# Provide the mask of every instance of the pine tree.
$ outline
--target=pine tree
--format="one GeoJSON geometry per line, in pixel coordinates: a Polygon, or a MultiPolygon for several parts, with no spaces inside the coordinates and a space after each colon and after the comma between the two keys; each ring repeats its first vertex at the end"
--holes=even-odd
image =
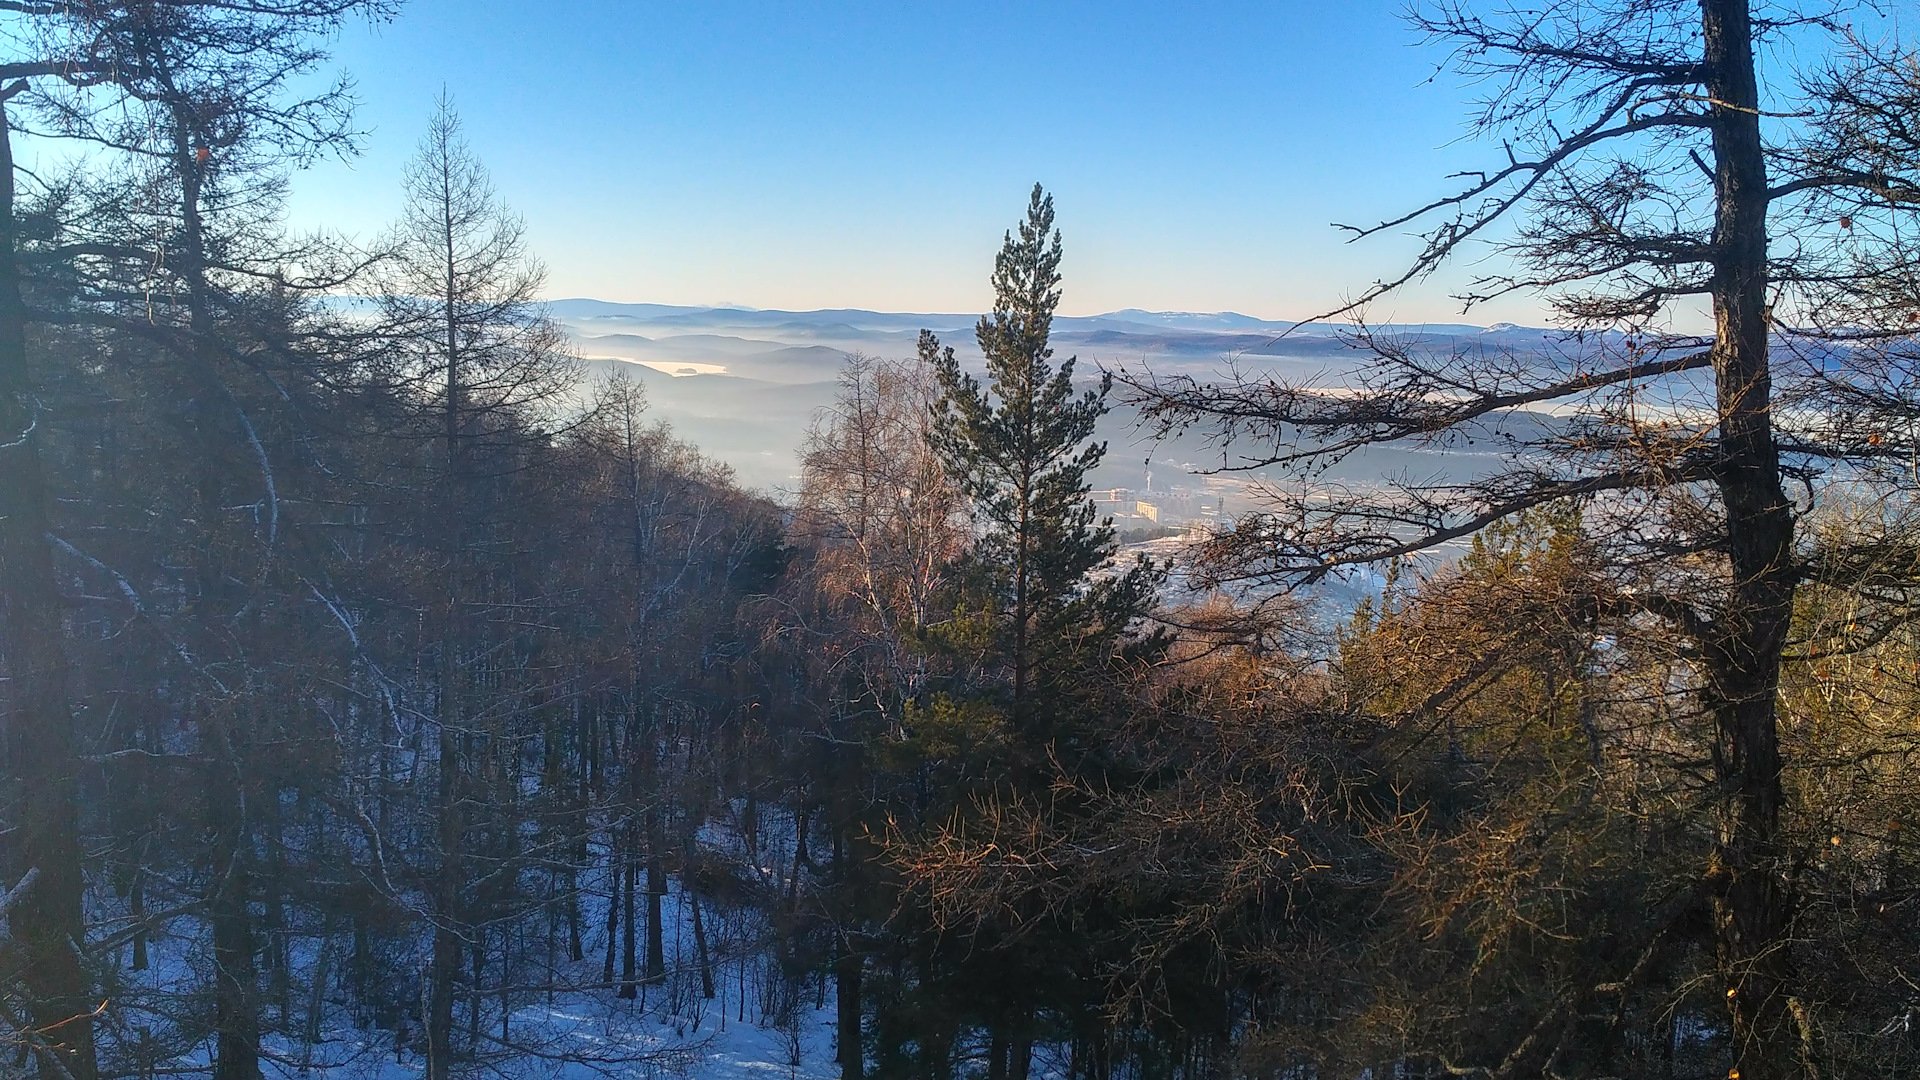
{"type": "MultiPolygon", "coordinates": [[[[933,636],[965,655],[953,688],[919,718],[927,728],[952,727],[983,754],[958,770],[966,782],[949,790],[957,807],[926,848],[906,856],[911,875],[925,881],[941,877],[940,852],[970,835],[1056,830],[1075,815],[1062,779],[1103,785],[1115,771],[1107,753],[1140,662],[1165,645],[1159,634],[1134,632],[1151,603],[1160,573],[1144,559],[1118,569],[1112,523],[1096,519],[1086,476],[1103,458],[1106,445],[1093,439],[1111,379],[1076,392],[1073,358],[1054,364],[1049,332],[1061,295],[1061,245],[1051,200],[1037,184],[1018,232],[1007,234],[992,277],[996,304],[975,329],[987,365],[988,385],[961,371],[953,351],[923,331],[920,355],[934,370],[939,389],[929,441],[974,511],[974,546],[962,562],[956,619],[933,636]],[[968,788],[980,796],[969,806],[961,798],[968,788]]],[[[986,950],[968,954],[946,986],[989,1032],[989,1080],[1024,1080],[1043,1016],[1065,1017],[1075,1027],[1098,992],[1080,975],[1099,966],[1086,956],[1084,924],[1101,914],[1077,911],[1070,927],[1035,894],[996,910],[992,904],[957,911],[960,923],[986,950]],[[998,987],[997,994],[969,995],[967,986],[998,987]]]]}
{"type": "Polygon", "coordinates": [[[1103,373],[1096,387],[1075,393],[1075,358],[1054,364],[1049,332],[1061,295],[1061,236],[1055,228],[1052,198],[1036,183],[1018,235],[1008,232],[994,270],[995,308],[979,320],[975,335],[987,362],[988,387],[960,369],[953,351],[923,330],[919,352],[934,368],[940,392],[930,441],[977,513],[978,533],[969,561],[976,602],[988,627],[988,654],[1004,683],[1002,698],[1010,736],[1027,751],[1047,751],[1060,734],[1060,697],[1072,695],[1085,665],[1115,655],[1130,624],[1146,611],[1159,575],[1144,561],[1114,575],[1094,577],[1113,562],[1116,549],[1111,521],[1096,521],[1086,476],[1102,461],[1106,446],[1093,438],[1112,379],[1103,373]]]}

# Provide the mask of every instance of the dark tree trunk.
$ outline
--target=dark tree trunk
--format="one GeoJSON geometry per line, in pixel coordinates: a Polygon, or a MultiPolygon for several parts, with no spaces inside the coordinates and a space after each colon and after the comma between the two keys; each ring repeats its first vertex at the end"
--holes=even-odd
{"type": "Polygon", "coordinates": [[[452,1063],[454,997],[462,958],[458,922],[464,877],[464,814],[465,782],[462,732],[467,724],[463,662],[468,579],[464,432],[465,376],[460,335],[454,209],[449,202],[444,209],[444,290],[442,296],[444,383],[441,413],[445,479],[445,513],[441,524],[446,592],[440,647],[438,737],[439,766],[438,791],[440,866],[434,889],[434,923],[427,1022],[428,1080],[448,1080],[452,1063]]]}
{"type": "MultiPolygon", "coordinates": [[[[259,1026],[254,936],[250,909],[252,878],[238,799],[222,799],[216,812],[223,820],[216,822],[215,879],[208,909],[213,941],[215,1027],[217,1036],[212,1080],[257,1080],[261,1075],[259,1063],[259,1026]]],[[[215,787],[236,790],[231,779],[216,781],[215,787]]]]}
{"type": "Polygon", "coordinates": [[[455,683],[458,678],[451,640],[443,640],[438,750],[440,756],[437,797],[440,864],[434,884],[434,913],[426,1021],[428,1080],[447,1080],[451,1071],[454,998],[462,951],[457,926],[462,869],[461,848],[463,840],[460,771],[460,748],[456,730],[459,720],[455,683]]]}
{"type": "Polygon", "coordinates": [[[991,1028],[988,1047],[987,1080],[1008,1080],[1008,1061],[1010,1045],[1006,1026],[1004,1022],[996,1022],[991,1028]]]}
{"type": "Polygon", "coordinates": [[[647,906],[646,979],[649,984],[656,985],[664,981],[666,972],[664,957],[663,900],[667,893],[667,883],[664,860],[665,835],[657,800],[650,803],[646,816],[648,835],[647,882],[647,906]]]}
{"type": "Polygon", "coordinates": [[[1792,959],[1786,945],[1790,904],[1779,832],[1782,781],[1775,698],[1794,595],[1793,519],[1781,482],[1770,408],[1767,218],[1769,204],[1749,0],[1703,0],[1702,9],[1715,164],[1716,220],[1712,296],[1716,327],[1714,348],[1720,457],[1717,481],[1727,517],[1726,543],[1732,579],[1729,601],[1705,644],[1717,738],[1714,755],[1720,807],[1712,866],[1716,944],[1730,1010],[1734,1068],[1747,1080],[1808,1076],[1814,1071],[1802,1038],[1792,959]]]}
{"type": "Polygon", "coordinates": [[[843,941],[835,967],[836,1007],[837,1019],[836,1040],[842,1080],[862,1080],[864,1072],[864,1045],[862,1035],[862,980],[864,961],[862,955],[843,941]]]}
{"type": "Polygon", "coordinates": [[[690,890],[684,895],[691,912],[692,931],[694,935],[697,961],[700,970],[701,984],[704,998],[710,1000],[716,997],[714,972],[699,900],[690,890]]]}
{"type": "Polygon", "coordinates": [[[936,1020],[930,1024],[922,1037],[916,1040],[920,1045],[920,1080],[949,1080],[953,1073],[953,1053],[955,1034],[950,1025],[943,1020],[936,1020]]]}
{"type": "Polygon", "coordinates": [[[478,1052],[483,1004],[483,982],[485,970],[486,946],[486,933],[476,926],[471,932],[472,940],[467,949],[470,980],[467,997],[469,1005],[466,1042],[469,1053],[478,1052]]]}
{"type": "Polygon", "coordinates": [[[323,1034],[326,1004],[334,952],[334,941],[329,918],[327,927],[322,933],[315,965],[309,983],[303,1028],[303,1069],[310,1068],[312,1055],[323,1034]]]}
{"type": "Polygon", "coordinates": [[[641,826],[647,835],[647,985],[657,986],[666,979],[666,934],[660,909],[666,896],[666,817],[660,813],[660,727],[650,712],[639,730],[639,764],[634,799],[645,802],[646,809],[641,814],[641,826]]]}
{"type": "Polygon", "coordinates": [[[619,924],[619,917],[624,869],[618,828],[610,833],[610,849],[607,874],[609,886],[602,979],[606,984],[614,980],[619,924]]]}
{"type": "MultiPolygon", "coordinates": [[[[200,726],[203,750],[216,769],[210,780],[208,829],[213,838],[211,892],[207,899],[213,942],[215,1031],[214,1080],[256,1080],[261,1074],[259,1059],[260,1010],[253,917],[252,822],[248,819],[246,737],[243,725],[234,723],[234,703],[215,701],[201,711],[200,726]]],[[[192,341],[184,357],[197,392],[188,417],[197,436],[209,440],[217,430],[213,404],[226,395],[211,352],[215,328],[201,207],[202,165],[196,159],[185,104],[175,100],[172,154],[179,179],[182,241],[179,264],[186,287],[192,341]]],[[[205,530],[192,558],[198,596],[193,621],[211,628],[244,605],[233,584],[238,579],[223,557],[226,547],[218,535],[223,493],[213,456],[218,444],[209,444],[197,479],[198,512],[205,530]]]]}
{"type": "Polygon", "coordinates": [[[636,925],[637,916],[636,893],[638,884],[639,868],[637,860],[629,858],[625,865],[624,880],[624,910],[622,980],[618,993],[620,998],[630,1000],[638,998],[638,987],[636,945],[637,938],[636,925]]]}
{"type": "Polygon", "coordinates": [[[131,945],[130,971],[146,971],[149,965],[148,948],[148,935],[145,925],[146,914],[144,857],[140,856],[136,864],[129,899],[129,916],[134,922],[134,932],[131,945]]]}
{"type": "Polygon", "coordinates": [[[27,1013],[36,1031],[36,1058],[40,1076],[92,1080],[97,1075],[91,1014],[95,1004],[77,950],[84,938],[83,877],[78,829],[76,763],[61,601],[49,542],[49,502],[31,377],[27,369],[26,314],[15,248],[14,177],[10,125],[0,98],[0,584],[0,661],[8,680],[3,706],[6,774],[20,782],[3,856],[6,889],[14,887],[30,872],[37,878],[7,915],[28,996],[27,1013]]]}
{"type": "Polygon", "coordinates": [[[584,950],[582,926],[582,912],[579,894],[579,870],[577,866],[569,868],[566,874],[567,889],[566,904],[566,912],[568,955],[570,961],[577,963],[584,959],[584,950]]]}

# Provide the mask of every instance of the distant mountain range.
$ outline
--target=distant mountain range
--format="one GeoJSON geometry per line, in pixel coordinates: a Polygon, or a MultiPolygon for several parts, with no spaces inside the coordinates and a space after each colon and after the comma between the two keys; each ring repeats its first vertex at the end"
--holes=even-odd
{"type": "MultiPolygon", "coordinates": [[[[971,367],[983,363],[974,340],[975,314],[878,312],[859,309],[796,311],[626,303],[572,297],[548,303],[549,311],[568,328],[581,355],[598,370],[622,370],[646,383],[655,412],[710,455],[733,466],[744,482],[774,491],[797,486],[797,449],[815,413],[831,402],[847,354],[910,357],[922,329],[932,330],[971,367]]],[[[1059,357],[1075,356],[1088,379],[1104,366],[1215,378],[1231,366],[1244,373],[1272,373],[1302,384],[1337,387],[1349,378],[1362,359],[1345,324],[1276,322],[1234,312],[1160,312],[1125,309],[1101,314],[1056,318],[1052,342],[1059,357]]],[[[1192,441],[1152,446],[1134,431],[1135,415],[1119,407],[1103,426],[1111,451],[1096,485],[1128,487],[1141,483],[1149,454],[1162,478],[1220,461],[1221,450],[1192,441]]],[[[1492,350],[1522,356],[1553,350],[1564,333],[1510,325],[1425,324],[1376,327],[1373,332],[1424,348],[1492,350]]],[[[1458,476],[1479,452],[1465,446],[1445,463],[1384,451],[1359,458],[1349,467],[1375,475],[1411,464],[1458,476]]]]}
{"type": "MultiPolygon", "coordinates": [[[[584,297],[550,301],[551,312],[565,321],[584,323],[644,323],[664,327],[726,327],[818,333],[886,333],[927,329],[949,332],[971,328],[978,314],[877,312],[861,309],[823,309],[810,311],[607,302],[584,297]]],[[[1286,335],[1309,338],[1333,338],[1351,329],[1346,323],[1302,323],[1268,320],[1235,312],[1160,312],[1131,308],[1089,316],[1060,316],[1055,319],[1056,332],[1149,333],[1171,331],[1199,334],[1286,335]]],[[[1444,336],[1482,336],[1490,334],[1533,340],[1560,333],[1503,323],[1490,327],[1452,323],[1390,324],[1376,329],[1383,332],[1444,336]]]]}

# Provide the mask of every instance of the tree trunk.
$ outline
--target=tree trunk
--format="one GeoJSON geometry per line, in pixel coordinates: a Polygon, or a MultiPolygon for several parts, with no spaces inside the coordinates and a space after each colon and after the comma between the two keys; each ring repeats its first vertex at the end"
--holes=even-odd
{"type": "Polygon", "coordinates": [[[131,944],[131,958],[129,967],[131,971],[146,971],[149,965],[148,946],[148,934],[145,923],[146,917],[144,852],[142,844],[141,853],[137,858],[129,899],[129,916],[134,922],[134,932],[131,944]]]}
{"type": "Polygon", "coordinates": [[[6,676],[5,772],[19,782],[4,851],[5,888],[13,888],[30,872],[36,880],[8,914],[11,935],[20,955],[28,1014],[35,1030],[35,1055],[40,1076],[92,1080],[97,1074],[92,1023],[93,998],[78,952],[84,938],[83,875],[78,831],[76,762],[61,600],[49,540],[48,494],[40,449],[40,423],[27,366],[25,305],[15,248],[14,179],[10,124],[0,99],[0,583],[0,657],[6,676]]]}
{"type": "Polygon", "coordinates": [[[324,1017],[334,949],[332,932],[329,926],[321,935],[315,966],[310,978],[303,1032],[303,1071],[311,1067],[313,1053],[324,1032],[324,1017]]]}
{"type": "Polygon", "coordinates": [[[569,960],[576,963],[584,960],[584,948],[582,928],[582,913],[579,892],[579,870],[577,865],[569,867],[566,873],[567,892],[566,899],[566,914],[568,953],[569,960]]]}
{"type": "MultiPolygon", "coordinates": [[[[217,1034],[212,1080],[257,1080],[261,1075],[259,1063],[259,1027],[253,926],[250,909],[252,882],[241,808],[236,798],[220,800],[214,870],[215,879],[208,912],[213,941],[215,1029],[217,1034]]],[[[233,779],[215,779],[215,787],[233,789],[233,779]]]]}
{"type": "Polygon", "coordinates": [[[1790,901],[1779,834],[1782,783],[1776,705],[1780,666],[1794,598],[1793,519],[1781,482],[1770,408],[1767,218],[1768,198],[1749,0],[1702,0],[1703,27],[1715,164],[1716,220],[1712,298],[1717,329],[1713,353],[1719,426],[1719,490],[1725,506],[1732,593],[1705,647],[1717,736],[1714,754],[1719,802],[1716,840],[1711,860],[1717,954],[1730,1012],[1733,1066],[1745,1080],[1813,1075],[1814,1069],[1801,1044],[1793,963],[1786,943],[1790,901]]]}
{"type": "Polygon", "coordinates": [[[950,1025],[942,1018],[929,1023],[926,1033],[916,1040],[920,1045],[920,1080],[949,1080],[953,1073],[953,1052],[955,1033],[950,1025]]]}
{"type": "Polygon", "coordinates": [[[476,926],[470,932],[472,939],[466,951],[469,962],[468,1010],[466,1044],[468,1053],[472,1054],[478,1051],[483,1003],[483,982],[485,966],[486,933],[476,926]]]}
{"type": "Polygon", "coordinates": [[[647,900],[648,922],[646,952],[646,980],[651,986],[664,982],[666,971],[664,957],[663,900],[667,893],[667,884],[664,860],[665,835],[661,815],[656,801],[651,801],[646,815],[648,835],[647,884],[647,900]]]}
{"type": "Polygon", "coordinates": [[[711,1000],[716,996],[714,972],[698,896],[689,891],[684,891],[684,897],[691,911],[692,926],[695,942],[697,962],[700,970],[701,983],[704,998],[711,1000]]]}
{"type": "Polygon", "coordinates": [[[624,872],[618,828],[612,830],[609,837],[610,845],[607,875],[609,886],[604,953],[603,958],[602,982],[610,983],[614,980],[622,885],[624,872]]]}
{"type": "Polygon", "coordinates": [[[1005,1023],[997,1020],[990,1029],[987,1070],[986,1075],[987,1080],[1008,1080],[1008,1071],[1009,1041],[1005,1023]]]}
{"type": "Polygon", "coordinates": [[[461,961],[461,947],[457,926],[462,869],[461,856],[460,748],[457,733],[459,714],[455,684],[459,677],[450,632],[442,644],[441,683],[438,748],[439,756],[438,796],[440,864],[434,885],[432,946],[429,973],[427,1029],[428,1080],[448,1080],[451,1068],[455,987],[461,961]]]}
{"type": "Polygon", "coordinates": [[[466,723],[462,664],[467,595],[464,450],[463,443],[465,385],[459,327],[455,208],[450,197],[443,203],[444,289],[438,299],[442,305],[444,381],[441,415],[445,472],[445,513],[441,523],[446,593],[440,648],[438,736],[439,765],[438,790],[440,865],[435,887],[433,944],[430,965],[428,1031],[428,1080],[447,1080],[451,1070],[454,1000],[462,953],[457,924],[463,878],[464,806],[465,791],[461,733],[466,723]]]}
{"type": "Polygon", "coordinates": [[[636,923],[637,916],[636,895],[639,873],[638,861],[630,857],[625,864],[624,875],[624,909],[622,981],[618,994],[621,999],[632,1000],[638,997],[638,985],[636,945],[637,940],[636,923]]]}
{"type": "Polygon", "coordinates": [[[1032,1041],[1030,1024],[1023,1023],[1015,1031],[1010,1039],[1008,1065],[1008,1080],[1028,1080],[1031,1065],[1032,1051],[1032,1041]]]}
{"type": "MultiPolygon", "coordinates": [[[[239,703],[215,700],[201,710],[199,725],[203,751],[211,763],[208,831],[213,838],[211,894],[206,898],[213,942],[215,1032],[214,1080],[256,1080],[260,1077],[259,1052],[260,1006],[252,905],[253,882],[244,725],[234,723],[239,703]]],[[[188,419],[196,435],[209,441],[196,484],[203,535],[191,559],[197,597],[189,611],[191,621],[209,627],[241,607],[219,535],[223,491],[213,458],[214,402],[225,394],[211,351],[215,328],[201,207],[202,164],[197,161],[184,103],[170,102],[174,122],[172,151],[179,180],[182,248],[177,261],[186,286],[191,342],[182,358],[196,387],[188,419]]]]}
{"type": "Polygon", "coordinates": [[[843,941],[835,964],[837,1026],[836,1039],[842,1080],[863,1080],[864,1066],[864,1047],[862,1035],[862,990],[863,956],[843,941]]]}

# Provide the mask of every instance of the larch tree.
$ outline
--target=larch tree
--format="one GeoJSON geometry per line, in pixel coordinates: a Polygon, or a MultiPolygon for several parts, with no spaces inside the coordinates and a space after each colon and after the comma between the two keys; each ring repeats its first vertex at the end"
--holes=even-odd
{"type": "MultiPolygon", "coordinates": [[[[1778,694],[1798,595],[1814,579],[1843,590],[1866,580],[1851,571],[1875,541],[1816,550],[1795,529],[1830,489],[1912,446],[1911,428],[1853,423],[1836,386],[1883,398],[1882,420],[1908,407],[1911,389],[1875,374],[1875,350],[1854,347],[1887,312],[1865,312],[1869,325],[1834,326],[1835,301],[1898,253],[1889,238],[1911,219],[1916,161],[1873,133],[1895,132],[1886,58],[1912,54],[1846,23],[1846,10],[1872,17],[1871,4],[1753,4],[1746,0],[1553,0],[1526,10],[1443,0],[1417,7],[1412,23],[1451,50],[1452,68],[1489,89],[1472,124],[1503,147],[1490,167],[1415,209],[1354,234],[1421,228],[1424,244],[1409,267],[1364,291],[1345,313],[1404,288],[1483,241],[1509,257],[1465,289],[1466,307],[1513,294],[1542,298],[1567,329],[1518,349],[1490,346],[1434,355],[1409,336],[1359,331],[1371,355],[1345,387],[1250,376],[1221,385],[1137,373],[1129,395],[1164,432],[1197,427],[1221,441],[1226,467],[1265,472],[1275,500],[1208,546],[1212,578],[1293,585],[1435,549],[1542,506],[1579,505],[1605,568],[1584,601],[1601,631],[1667,654],[1688,674],[1671,685],[1710,718],[1697,746],[1708,798],[1696,880],[1676,883],[1675,921],[1708,909],[1733,1071],[1751,1080],[1822,1073],[1826,1024],[1806,978],[1796,906],[1805,889],[1806,835],[1793,825],[1778,694]],[[1373,492],[1314,482],[1323,466],[1366,447],[1393,444],[1442,449],[1471,440],[1504,448],[1492,473],[1444,485],[1401,476],[1373,492]],[[1794,52],[1826,58],[1799,71],[1768,59],[1794,52]],[[1506,423],[1525,409],[1559,412],[1559,422],[1506,423]],[[1684,330],[1697,309],[1711,322],[1701,333],[1684,330]]],[[[1576,1010],[1586,994],[1569,994],[1546,1008],[1576,1010]]]]}
{"type": "MultiPolygon", "coordinates": [[[[280,170],[316,155],[350,148],[349,99],[343,82],[290,101],[285,88],[325,58],[319,40],[350,13],[381,17],[393,10],[385,0],[290,0],[259,3],[100,4],[38,3],[11,5],[0,132],[5,248],[0,257],[0,340],[8,341],[4,399],[28,409],[7,474],[3,576],[9,625],[0,627],[22,709],[7,724],[10,772],[40,789],[23,791],[25,844],[12,846],[39,879],[38,888],[21,894],[14,919],[29,990],[29,1042],[44,1074],[91,1077],[97,1069],[91,1015],[104,996],[86,991],[80,842],[73,807],[77,767],[71,689],[60,658],[62,618],[27,630],[40,603],[59,596],[54,555],[65,557],[81,577],[114,572],[61,537],[46,508],[57,499],[38,446],[62,419],[40,407],[52,388],[89,381],[80,370],[31,372],[24,346],[31,325],[85,327],[159,348],[167,364],[196,371],[211,446],[232,451],[236,428],[252,433],[228,384],[217,374],[214,318],[231,312],[230,294],[258,285],[280,271],[261,250],[274,241],[258,228],[280,170]],[[104,183],[48,178],[15,159],[14,133],[24,130],[58,145],[90,144],[105,151],[113,177],[104,183]],[[19,231],[20,177],[28,178],[41,223],[19,231]],[[223,201],[203,197],[216,168],[229,179],[223,201]],[[114,230],[137,216],[145,228],[114,230]],[[233,159],[210,165],[215,149],[233,159]]],[[[239,1078],[256,1074],[242,976],[220,994],[234,1023],[222,1023],[221,1073],[239,1078]]],[[[256,434],[250,455],[269,489],[273,480],[256,434]]],[[[251,962],[228,949],[217,969],[245,971],[251,962]]]]}
{"type": "Polygon", "coordinates": [[[439,596],[432,618],[437,668],[434,721],[438,785],[434,816],[438,865],[431,873],[432,942],[424,1017],[429,1077],[444,1080],[452,1068],[455,995],[469,950],[471,868],[464,857],[477,797],[466,759],[510,698],[496,686],[484,701],[475,697],[477,675],[488,665],[511,665],[510,646],[481,632],[496,629],[498,604],[530,602],[516,594],[507,560],[514,554],[497,481],[527,467],[523,451],[539,442],[539,431],[528,427],[554,415],[578,373],[562,333],[536,301],[544,272],[526,253],[523,224],[501,204],[483,166],[472,152],[450,101],[443,96],[404,178],[405,210],[395,236],[384,305],[399,344],[387,370],[402,395],[423,405],[418,438],[431,440],[439,459],[429,475],[431,509],[418,523],[438,562],[439,596]]]}

